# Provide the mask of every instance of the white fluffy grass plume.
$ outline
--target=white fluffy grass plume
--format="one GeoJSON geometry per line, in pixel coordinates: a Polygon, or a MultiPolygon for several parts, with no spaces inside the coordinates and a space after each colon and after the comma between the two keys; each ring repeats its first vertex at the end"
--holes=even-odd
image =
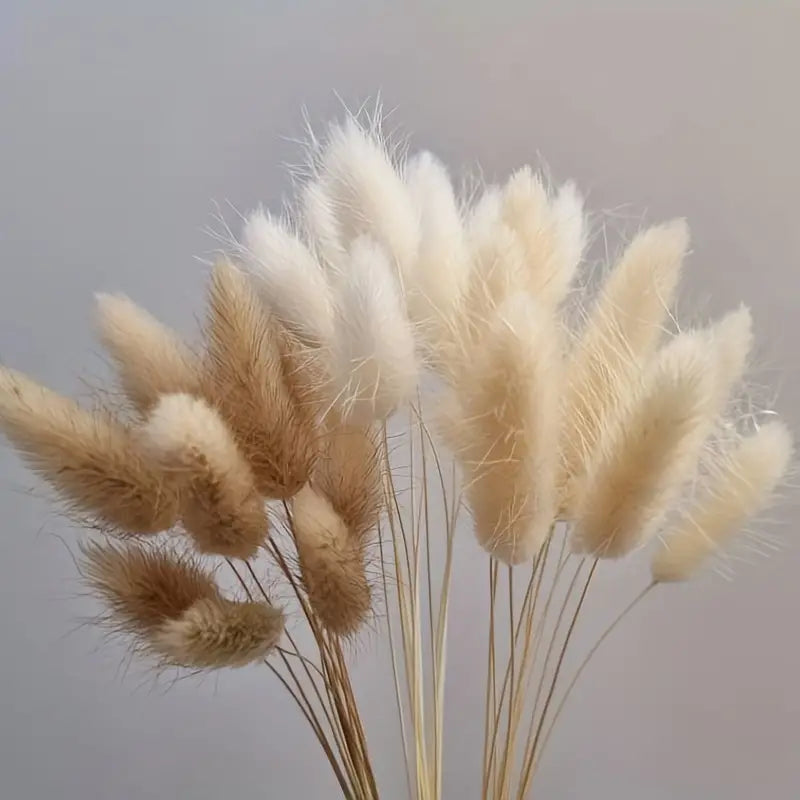
{"type": "Polygon", "coordinates": [[[252,468],[259,491],[266,496],[284,498],[292,496],[310,477],[316,455],[313,415],[293,394],[287,381],[286,336],[280,321],[263,306],[245,277],[228,261],[220,260],[213,270],[209,292],[209,308],[207,326],[207,392],[233,433],[240,448],[252,468]]]}
{"type": "Polygon", "coordinates": [[[561,350],[559,333],[552,315],[525,295],[518,295],[502,306],[471,361],[471,368],[454,390],[454,408],[447,411],[449,418],[443,421],[445,433],[462,466],[467,496],[475,521],[476,534],[482,545],[497,558],[510,564],[528,560],[535,556],[545,539],[556,514],[556,483],[558,464],[559,407],[561,350]]]}
{"type": "Polygon", "coordinates": [[[637,390],[643,368],[660,341],[678,283],[684,255],[688,245],[688,229],[682,220],[647,229],[633,240],[605,282],[583,330],[568,359],[564,408],[565,429],[561,447],[566,481],[580,475],[584,465],[593,457],[595,448],[609,416],[637,390]]]}
{"type": "Polygon", "coordinates": [[[304,209],[306,225],[319,252],[330,266],[340,270],[354,240],[367,233],[377,240],[385,250],[394,268],[403,276],[414,266],[420,236],[418,215],[407,190],[379,135],[377,125],[366,131],[352,118],[343,124],[330,126],[326,142],[313,154],[315,177],[304,189],[304,209]]]}
{"type": "Polygon", "coordinates": [[[292,529],[295,539],[302,580],[311,605],[328,631],[337,635],[346,636],[355,633],[365,621],[371,606],[371,594],[366,572],[364,540],[353,531],[349,530],[343,518],[336,512],[328,499],[307,485],[292,499],[292,529]]]}
{"type": "Polygon", "coordinates": [[[713,472],[705,482],[700,496],[675,527],[665,534],[653,559],[652,570],[653,579],[658,582],[682,581],[691,577],[709,557],[737,533],[746,522],[766,506],[789,466],[793,447],[792,437],[785,425],[780,422],[773,422],[763,426],[755,433],[743,438],[736,447],[720,456],[713,472]]]}
{"type": "Polygon", "coordinates": [[[185,489],[182,504],[183,523],[199,552],[250,558],[267,536],[267,518],[263,499],[257,490],[255,477],[229,429],[218,413],[202,399],[183,394],[163,395],[139,433],[147,449],[185,489]]]}
{"type": "Polygon", "coordinates": [[[336,276],[335,289],[337,316],[337,332],[332,355],[334,384],[337,405],[351,424],[366,424],[374,419],[383,420],[411,396],[417,384],[417,367],[414,337],[405,313],[400,287],[384,250],[375,240],[362,236],[354,242],[350,250],[346,271],[336,276]]]}
{"type": "Polygon", "coordinates": [[[175,523],[178,510],[178,494],[173,481],[143,452],[129,428],[103,411],[88,412],[75,402],[36,383],[20,373],[0,367],[0,426],[31,468],[45,479],[74,513],[89,518],[97,525],[130,534],[147,534],[165,530],[175,523]]]}
{"type": "Polygon", "coordinates": [[[266,305],[310,347],[329,347],[334,335],[334,323],[332,294],[326,277],[313,252],[283,223],[260,210],[251,214],[245,222],[239,247],[244,267],[253,279],[253,283],[266,305]]]}
{"type": "Polygon", "coordinates": [[[125,547],[110,543],[90,543],[82,547],[84,579],[106,606],[105,623],[112,632],[122,636],[136,649],[155,658],[161,665],[203,669],[237,667],[265,657],[279,640],[283,630],[283,613],[267,603],[235,602],[222,597],[211,575],[193,557],[175,555],[162,548],[125,547]]]}
{"type": "Polygon", "coordinates": [[[202,373],[199,359],[175,333],[125,296],[98,293],[96,297],[98,330],[102,342],[114,360],[124,392],[137,409],[145,413],[156,403],[160,394],[182,392],[199,393],[202,373]]]}

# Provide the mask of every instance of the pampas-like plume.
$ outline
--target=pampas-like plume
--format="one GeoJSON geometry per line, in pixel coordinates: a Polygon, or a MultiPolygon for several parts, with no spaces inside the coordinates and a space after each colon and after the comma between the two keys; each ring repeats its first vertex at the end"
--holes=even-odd
{"type": "Polygon", "coordinates": [[[101,340],[115,362],[124,392],[138,410],[145,413],[156,403],[161,394],[182,392],[195,393],[200,391],[201,370],[198,358],[175,333],[125,296],[98,293],[96,297],[98,326],[101,340]]]}
{"type": "Polygon", "coordinates": [[[198,551],[248,559],[253,556],[267,536],[267,518],[264,503],[257,490],[253,473],[240,451],[232,434],[218,413],[202,399],[183,394],[163,396],[148,418],[140,433],[144,445],[164,467],[188,488],[182,504],[183,522],[198,551]]]}
{"type": "Polygon", "coordinates": [[[178,510],[178,494],[175,486],[139,447],[130,429],[103,412],[89,412],[74,402],[36,383],[20,373],[0,367],[0,426],[30,467],[44,478],[74,512],[90,516],[96,524],[130,534],[148,534],[168,529],[176,521],[178,510]]]}
{"type": "Polygon", "coordinates": [[[573,183],[568,183],[561,187],[556,197],[551,200],[539,176],[535,175],[528,166],[513,174],[503,190],[503,220],[517,235],[524,248],[526,266],[524,278],[527,289],[543,305],[557,306],[566,296],[586,243],[583,215],[582,200],[573,183]]]}
{"type": "Polygon", "coordinates": [[[564,408],[564,430],[561,447],[565,482],[563,504],[567,509],[579,500],[572,496],[586,465],[591,459],[608,419],[638,388],[642,368],[657,346],[678,284],[683,258],[688,245],[688,229],[683,221],[676,221],[643,231],[633,240],[605,282],[581,338],[576,344],[568,362],[564,408]]]}
{"type": "Polygon", "coordinates": [[[135,647],[153,655],[164,664],[197,669],[235,667],[263,658],[275,645],[283,632],[283,614],[267,603],[233,602],[222,597],[211,575],[194,558],[172,554],[163,548],[122,547],[111,544],[90,543],[82,548],[84,578],[107,608],[107,622],[112,631],[131,638],[135,647]]]}
{"type": "Polygon", "coordinates": [[[331,291],[326,278],[317,260],[304,243],[283,224],[261,211],[256,211],[248,217],[244,226],[241,246],[243,266],[247,269],[263,301],[308,347],[328,347],[333,339],[334,321],[331,291]]]}
{"type": "Polygon", "coordinates": [[[286,378],[286,333],[277,318],[265,311],[244,275],[228,262],[221,260],[214,269],[211,280],[208,327],[209,392],[253,470],[259,491],[268,497],[290,497],[309,479],[316,455],[315,434],[311,421],[313,410],[304,408],[290,392],[286,378]]]}
{"type": "Polygon", "coordinates": [[[677,338],[664,352],[650,371],[639,399],[628,413],[620,413],[606,429],[599,445],[599,452],[585,476],[587,485],[576,508],[573,548],[600,557],[619,557],[633,549],[653,531],[697,464],[702,445],[719,411],[716,369],[717,351],[705,336],[686,335],[677,338]]]}
{"type": "Polygon", "coordinates": [[[344,522],[349,532],[359,540],[363,540],[375,527],[379,519],[383,503],[383,492],[381,479],[380,452],[376,435],[372,428],[345,424],[330,418],[322,439],[321,452],[313,477],[313,485],[331,504],[335,512],[344,522]]]}
{"type": "Polygon", "coordinates": [[[405,280],[406,299],[410,318],[418,327],[434,358],[446,348],[458,323],[457,310],[467,288],[469,277],[469,255],[460,211],[447,170],[431,153],[423,152],[410,160],[406,166],[405,178],[413,203],[418,210],[421,228],[418,255],[413,269],[405,280]]]}
{"type": "Polygon", "coordinates": [[[363,236],[352,245],[347,268],[338,278],[335,285],[337,308],[337,334],[333,351],[334,388],[337,393],[337,403],[349,423],[366,424],[375,419],[384,419],[409,398],[417,384],[417,367],[413,332],[404,311],[398,284],[382,247],[373,240],[363,236]]]}
{"type": "Polygon", "coordinates": [[[455,391],[457,410],[444,425],[446,435],[463,468],[467,495],[475,520],[476,534],[481,544],[497,558],[508,563],[517,563],[534,558],[548,534],[556,512],[561,348],[557,325],[551,314],[524,294],[512,298],[500,308],[472,361],[472,368],[455,391]]]}
{"type": "Polygon", "coordinates": [[[304,199],[305,219],[321,253],[331,266],[340,267],[353,242],[362,235],[369,235],[380,243],[401,275],[405,275],[413,266],[420,237],[418,216],[405,185],[391,161],[376,131],[364,131],[353,118],[343,124],[331,126],[327,143],[318,155],[317,179],[306,187],[304,199]]]}
{"type": "Polygon", "coordinates": [[[657,582],[674,582],[688,579],[751,518],[765,506],[787,470],[792,454],[792,437],[785,425],[778,421],[763,426],[758,432],[741,440],[737,447],[723,456],[709,480],[701,497],[671,532],[665,535],[651,565],[653,580],[657,582]]]}
{"type": "Polygon", "coordinates": [[[341,516],[337,514],[329,500],[309,486],[305,486],[292,500],[292,525],[303,583],[311,606],[324,625],[331,633],[344,636],[352,634],[360,628],[369,613],[371,596],[366,574],[364,542],[350,531],[341,516]]]}

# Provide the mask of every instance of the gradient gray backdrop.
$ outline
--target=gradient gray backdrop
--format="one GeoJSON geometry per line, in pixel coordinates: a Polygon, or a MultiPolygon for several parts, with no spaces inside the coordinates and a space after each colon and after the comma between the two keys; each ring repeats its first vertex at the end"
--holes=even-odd
{"type": "MultiPolygon", "coordinates": [[[[759,381],[782,384],[777,406],[796,428],[800,403],[798,340],[800,125],[797,103],[800,21],[797,11],[749,10],[721,2],[690,13],[641,3],[600,13],[587,5],[493,2],[142,2],[134,12],[121,3],[79,0],[68,3],[2,1],[0,17],[0,360],[69,393],[106,372],[91,336],[92,291],[121,289],[182,330],[190,330],[200,306],[204,269],[196,259],[214,247],[206,233],[216,202],[241,208],[279,203],[288,186],[282,163],[297,160],[302,104],[317,123],[342,109],[334,91],[352,105],[380,90],[395,123],[455,167],[480,165],[489,179],[540,155],[556,178],[575,178],[612,234],[681,214],[689,217],[694,237],[683,305],[689,312],[720,313],[745,299],[753,308],[759,331],[759,381]]],[[[75,541],[5,445],[0,446],[0,797],[6,800],[195,800],[334,797],[334,786],[313,741],[268,676],[256,668],[164,688],[135,668],[125,671],[120,650],[97,648],[97,633],[78,626],[92,607],[81,599],[66,541],[75,541]]],[[[797,617],[800,552],[796,540],[797,510],[784,507],[773,530],[787,541],[781,556],[741,567],[735,584],[709,574],[691,585],[653,595],[596,661],[568,707],[536,784],[536,797],[641,800],[787,800],[800,797],[800,652],[797,617]]],[[[478,797],[483,630],[479,597],[486,564],[469,536],[463,536],[453,611],[446,776],[447,799],[478,797]]],[[[373,634],[362,645],[356,673],[387,800],[404,796],[384,643],[373,634]]],[[[583,643],[646,580],[641,563],[608,570],[580,638],[583,643]]]]}

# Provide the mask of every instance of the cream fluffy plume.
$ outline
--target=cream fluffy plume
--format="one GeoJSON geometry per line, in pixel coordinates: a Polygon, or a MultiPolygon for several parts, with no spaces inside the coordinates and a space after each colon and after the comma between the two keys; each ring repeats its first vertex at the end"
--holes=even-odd
{"type": "Polygon", "coordinates": [[[654,581],[661,582],[683,581],[691,577],[715,551],[724,546],[746,522],[766,506],[789,466],[793,448],[792,437],[786,426],[778,421],[763,426],[754,434],[743,438],[736,447],[721,456],[712,473],[704,483],[701,495],[676,526],[666,533],[652,561],[652,573],[654,581]]]}

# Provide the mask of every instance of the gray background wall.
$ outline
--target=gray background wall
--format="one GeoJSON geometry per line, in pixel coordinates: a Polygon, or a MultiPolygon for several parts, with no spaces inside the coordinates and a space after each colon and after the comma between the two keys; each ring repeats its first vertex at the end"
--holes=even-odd
{"type": "MultiPolygon", "coordinates": [[[[591,4],[488,2],[142,2],[136,11],[96,0],[53,3],[4,1],[0,16],[0,359],[66,392],[82,392],[81,381],[106,372],[91,336],[92,291],[123,290],[177,327],[190,330],[202,296],[203,268],[195,259],[214,247],[202,228],[212,222],[213,200],[243,208],[279,202],[288,185],[281,163],[296,159],[303,103],[316,123],[341,110],[333,89],[352,105],[380,90],[397,123],[456,167],[479,163],[489,178],[542,154],[556,178],[575,178],[612,233],[681,214],[693,225],[693,249],[684,297],[687,311],[721,312],[744,299],[752,306],[759,330],[758,380],[781,387],[777,406],[797,428],[800,393],[797,320],[800,254],[797,80],[800,67],[800,14],[719,2],[688,13],[666,2],[598,10],[591,4]]],[[[0,796],[9,800],[333,797],[331,780],[314,744],[268,676],[256,669],[165,687],[121,666],[121,652],[97,647],[97,634],[78,625],[89,608],[80,598],[69,553],[58,537],[74,539],[6,446],[0,448],[0,704],[0,796]]],[[[652,597],[594,664],[564,716],[536,786],[540,798],[786,799],[800,797],[800,716],[796,509],[789,506],[771,529],[786,542],[780,556],[741,567],[732,585],[711,574],[691,585],[652,597]]],[[[451,709],[446,771],[447,799],[477,796],[482,632],[475,629],[472,582],[483,579],[485,561],[465,535],[453,615],[451,709]]],[[[383,643],[374,635],[362,645],[356,670],[388,799],[403,796],[383,643]]],[[[583,641],[644,581],[640,563],[606,572],[583,641]]]]}

